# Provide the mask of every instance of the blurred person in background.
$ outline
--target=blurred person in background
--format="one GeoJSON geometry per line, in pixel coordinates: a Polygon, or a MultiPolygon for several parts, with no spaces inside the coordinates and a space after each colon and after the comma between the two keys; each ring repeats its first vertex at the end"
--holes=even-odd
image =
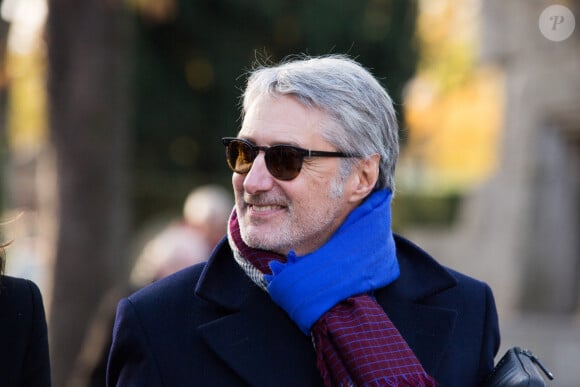
{"type": "Polygon", "coordinates": [[[123,289],[121,294],[117,288],[106,297],[92,326],[79,364],[76,368],[78,371],[77,380],[84,380],[78,384],[85,385],[84,379],[90,378],[90,387],[104,387],[106,366],[116,305],[121,298],[143,287],[189,266],[206,261],[215,245],[224,237],[227,227],[227,221],[233,207],[233,197],[229,191],[218,185],[209,184],[200,186],[192,190],[185,199],[182,209],[182,216],[166,225],[145,243],[131,270],[128,289],[123,289]],[[96,354],[101,354],[97,359],[96,354]]]}
{"type": "Polygon", "coordinates": [[[200,232],[212,250],[224,236],[227,229],[227,222],[232,210],[234,203],[231,192],[218,185],[210,184],[201,186],[190,193],[187,197],[184,204],[183,213],[184,219],[187,224],[200,232]]]}
{"type": "Polygon", "coordinates": [[[394,172],[398,154],[398,125],[391,98],[377,80],[357,62],[345,56],[333,55],[324,57],[292,59],[277,66],[256,68],[250,75],[243,95],[242,126],[237,137],[223,138],[236,203],[228,224],[228,238],[218,245],[207,263],[198,264],[146,287],[119,302],[107,372],[108,386],[349,386],[386,385],[466,387],[479,386],[491,371],[499,345],[498,319],[491,289],[486,284],[442,266],[416,245],[391,231],[391,201],[394,190],[394,172]]]}
{"type": "Polygon", "coordinates": [[[4,275],[4,250],[9,243],[0,244],[0,387],[46,387],[51,385],[51,380],[47,326],[42,296],[38,286],[30,280],[4,275]]]}

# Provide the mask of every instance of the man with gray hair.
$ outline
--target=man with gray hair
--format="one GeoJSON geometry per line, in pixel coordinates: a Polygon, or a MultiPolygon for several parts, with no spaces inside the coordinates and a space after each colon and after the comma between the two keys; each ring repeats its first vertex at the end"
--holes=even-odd
{"type": "Polygon", "coordinates": [[[398,128],[391,98],[377,80],[357,62],[343,55],[292,58],[277,66],[256,68],[250,75],[243,97],[242,126],[236,137],[223,138],[227,164],[231,170],[235,205],[229,221],[226,239],[219,243],[208,263],[193,266],[132,295],[119,304],[108,368],[109,386],[210,386],[479,386],[492,369],[499,342],[497,315],[491,289],[485,284],[440,265],[424,251],[391,231],[391,201],[394,190],[394,172],[398,154],[398,128]]]}

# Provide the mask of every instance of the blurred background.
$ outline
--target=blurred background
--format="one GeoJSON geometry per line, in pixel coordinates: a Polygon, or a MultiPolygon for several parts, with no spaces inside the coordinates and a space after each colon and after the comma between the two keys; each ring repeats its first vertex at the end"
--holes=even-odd
{"type": "Polygon", "coordinates": [[[239,128],[239,97],[247,72],[257,60],[275,62],[291,54],[347,53],[361,62],[381,80],[395,100],[400,118],[402,151],[398,169],[398,189],[394,204],[394,229],[421,245],[441,262],[489,283],[495,293],[503,342],[498,358],[512,345],[531,348],[557,376],[556,386],[577,386],[580,379],[580,169],[580,35],[574,24],[580,16],[580,1],[502,0],[346,0],[342,1],[226,0],[201,1],[181,0],[0,0],[0,237],[14,242],[7,250],[7,274],[33,279],[42,289],[48,317],[54,386],[103,386],[103,367],[115,305],[127,293],[177,268],[206,258],[215,242],[214,228],[223,235],[226,226],[209,221],[224,219],[231,208],[230,177],[219,138],[236,134],[239,128]]]}

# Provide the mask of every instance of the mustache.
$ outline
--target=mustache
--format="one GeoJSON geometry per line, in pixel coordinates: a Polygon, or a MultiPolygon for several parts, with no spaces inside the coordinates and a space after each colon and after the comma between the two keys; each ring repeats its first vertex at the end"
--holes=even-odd
{"type": "Polygon", "coordinates": [[[246,204],[255,205],[270,205],[289,206],[289,201],[286,197],[278,195],[273,195],[269,193],[267,194],[244,194],[243,199],[246,204]]]}

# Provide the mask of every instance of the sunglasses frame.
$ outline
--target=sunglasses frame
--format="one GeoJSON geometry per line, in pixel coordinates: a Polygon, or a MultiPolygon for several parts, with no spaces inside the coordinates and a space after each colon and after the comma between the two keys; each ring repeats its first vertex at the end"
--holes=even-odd
{"type": "Polygon", "coordinates": [[[233,172],[241,174],[247,174],[250,170],[254,162],[260,151],[264,151],[265,155],[265,160],[266,166],[270,174],[276,179],[288,181],[296,178],[299,174],[303,164],[304,158],[309,157],[339,157],[344,158],[361,157],[357,155],[342,152],[326,151],[310,150],[291,145],[280,144],[269,147],[256,145],[247,140],[234,137],[223,137],[222,142],[226,148],[226,159],[228,166],[233,172]],[[291,175],[285,176],[277,172],[277,167],[271,164],[275,158],[271,152],[276,149],[289,149],[296,153],[300,157],[296,169],[291,175]],[[230,160],[229,147],[234,142],[238,142],[248,147],[251,151],[251,157],[248,162],[249,166],[247,170],[237,170],[230,160]]]}

